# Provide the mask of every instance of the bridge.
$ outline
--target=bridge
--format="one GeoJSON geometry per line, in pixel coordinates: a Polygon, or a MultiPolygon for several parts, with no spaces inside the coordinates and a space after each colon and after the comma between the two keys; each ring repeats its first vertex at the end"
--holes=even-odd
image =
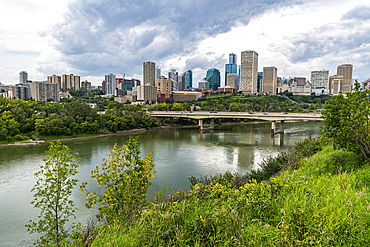
{"type": "Polygon", "coordinates": [[[187,111],[151,111],[147,113],[154,117],[161,118],[186,118],[195,119],[199,120],[199,130],[204,129],[203,124],[203,119],[210,119],[210,128],[213,129],[214,127],[214,119],[217,118],[247,119],[253,119],[267,121],[271,122],[271,134],[275,134],[276,123],[276,122],[280,121],[280,131],[276,133],[284,133],[284,121],[323,121],[321,113],[290,113],[282,112],[284,113],[268,112],[259,113],[253,112],[217,112],[213,111],[209,112],[201,111],[193,111],[195,112],[187,111]]]}

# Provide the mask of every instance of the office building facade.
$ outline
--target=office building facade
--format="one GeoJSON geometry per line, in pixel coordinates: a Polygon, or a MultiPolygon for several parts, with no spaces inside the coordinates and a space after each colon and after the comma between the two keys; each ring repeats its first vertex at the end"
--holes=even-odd
{"type": "Polygon", "coordinates": [[[149,84],[150,85],[155,86],[155,63],[153,62],[148,61],[143,63],[143,85],[145,85],[149,84]]]}
{"type": "Polygon", "coordinates": [[[109,75],[105,75],[105,95],[113,95],[115,94],[116,86],[116,76],[114,74],[110,73],[109,75]]]}
{"type": "Polygon", "coordinates": [[[262,92],[275,95],[277,92],[277,68],[273,66],[271,67],[264,67],[263,70],[262,88],[262,92]]]}
{"type": "Polygon", "coordinates": [[[237,58],[236,54],[231,53],[230,55],[229,53],[229,64],[237,64],[237,58]]]}
{"type": "Polygon", "coordinates": [[[231,53],[230,55],[229,53],[229,63],[225,65],[225,86],[230,86],[227,83],[227,75],[230,74],[237,74],[238,72],[237,73],[238,68],[237,67],[236,54],[231,53]]]}
{"type": "Polygon", "coordinates": [[[227,75],[227,86],[236,90],[238,90],[238,74],[234,73],[230,73],[228,74],[227,75]]]}
{"type": "Polygon", "coordinates": [[[212,68],[207,71],[206,77],[206,81],[210,82],[209,83],[209,89],[216,91],[217,91],[220,86],[220,73],[218,69],[212,68]]]}
{"type": "Polygon", "coordinates": [[[329,70],[320,70],[318,71],[311,71],[311,83],[312,89],[328,89],[329,87],[329,70]]]}
{"type": "Polygon", "coordinates": [[[47,102],[48,100],[52,100],[55,102],[59,102],[60,100],[60,88],[58,83],[55,83],[47,81],[33,81],[32,84],[32,98],[36,101],[47,102]]]}
{"type": "Polygon", "coordinates": [[[28,73],[25,71],[21,71],[19,74],[19,83],[22,84],[26,83],[28,80],[28,73]]]}
{"type": "Polygon", "coordinates": [[[178,73],[175,69],[170,69],[172,70],[168,73],[168,77],[171,81],[172,85],[172,91],[179,91],[178,78],[178,73]]]}
{"type": "Polygon", "coordinates": [[[258,55],[255,51],[251,50],[249,50],[241,52],[240,83],[240,91],[253,94],[257,92],[257,86],[258,64],[258,55]]]}
{"type": "Polygon", "coordinates": [[[342,93],[346,93],[351,91],[352,89],[352,84],[353,78],[352,80],[353,69],[353,65],[349,64],[342,64],[344,65],[339,65],[337,68],[337,75],[343,77],[342,80],[340,87],[340,92],[342,93]]]}
{"type": "Polygon", "coordinates": [[[258,72],[257,77],[257,92],[262,92],[262,87],[263,83],[262,85],[263,77],[263,72],[258,72]]]}
{"type": "MultiPolygon", "coordinates": [[[[76,91],[80,89],[80,76],[74,75],[72,74],[68,75],[64,74],[63,76],[62,74],[61,89],[64,92],[72,88],[76,91]]],[[[48,79],[49,81],[49,76],[48,79]]]]}
{"type": "Polygon", "coordinates": [[[155,70],[155,84],[157,80],[158,79],[161,77],[161,69],[159,69],[158,66],[155,70]]]}
{"type": "Polygon", "coordinates": [[[192,88],[193,86],[193,82],[192,84],[193,80],[192,72],[191,70],[187,70],[185,76],[185,90],[188,90],[192,88]]]}

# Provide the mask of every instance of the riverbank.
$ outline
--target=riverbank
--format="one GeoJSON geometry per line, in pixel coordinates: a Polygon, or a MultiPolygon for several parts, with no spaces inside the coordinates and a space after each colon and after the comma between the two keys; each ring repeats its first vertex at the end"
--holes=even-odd
{"type": "MultiPolygon", "coordinates": [[[[192,190],[179,192],[163,198],[163,202],[144,209],[134,223],[123,222],[107,226],[102,225],[95,228],[95,232],[91,235],[81,232],[81,242],[76,241],[73,246],[80,246],[87,243],[91,246],[100,246],[112,244],[123,246],[179,246],[183,245],[196,246],[311,246],[315,245],[330,246],[366,246],[370,240],[368,226],[370,222],[368,201],[370,183],[368,177],[370,167],[356,154],[348,151],[334,149],[332,145],[309,138],[298,144],[290,154],[271,159],[267,163],[277,163],[277,167],[285,168],[270,180],[272,174],[267,174],[260,179],[250,179],[251,174],[244,176],[228,173],[206,179],[194,181],[192,190]],[[291,160],[292,154],[296,159],[291,160]]],[[[272,165],[262,168],[261,173],[270,172],[272,165]]]]}

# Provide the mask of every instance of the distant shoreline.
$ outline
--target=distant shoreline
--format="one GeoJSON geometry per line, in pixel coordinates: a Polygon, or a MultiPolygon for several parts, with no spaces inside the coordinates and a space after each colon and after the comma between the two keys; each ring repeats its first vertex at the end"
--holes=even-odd
{"type": "MultiPolygon", "coordinates": [[[[173,129],[181,129],[194,128],[198,128],[198,125],[181,125],[174,123],[165,123],[167,124],[162,126],[149,129],[142,128],[140,129],[135,129],[120,131],[118,131],[114,133],[100,134],[91,136],[66,138],[61,139],[45,140],[30,141],[13,143],[9,144],[0,144],[0,148],[2,146],[21,146],[36,145],[44,143],[53,142],[60,140],[61,141],[75,140],[86,139],[110,136],[135,133],[140,133],[160,130],[173,129]]],[[[256,122],[229,122],[221,124],[215,124],[215,126],[224,125],[231,125],[246,124],[250,124],[269,123],[265,121],[262,122],[260,121],[256,122]]],[[[305,122],[303,121],[285,121],[288,122],[305,122]]],[[[210,129],[206,127],[202,130],[210,130],[210,129]]]]}

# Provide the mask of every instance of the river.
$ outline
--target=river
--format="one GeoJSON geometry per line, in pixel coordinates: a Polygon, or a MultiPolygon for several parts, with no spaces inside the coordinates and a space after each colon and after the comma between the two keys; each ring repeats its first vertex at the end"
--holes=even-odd
{"type": "MultiPolygon", "coordinates": [[[[252,169],[257,169],[259,164],[262,160],[275,155],[283,148],[291,146],[298,141],[310,136],[314,137],[319,135],[321,122],[285,122],[285,133],[271,136],[270,131],[271,123],[216,126],[214,130],[207,130],[200,132],[195,129],[174,129],[139,133],[142,156],[154,150],[153,158],[156,172],[150,191],[167,185],[174,190],[188,189],[190,185],[188,178],[194,176],[214,175],[228,171],[244,173],[252,169]]],[[[40,210],[31,207],[32,194],[30,191],[36,180],[33,174],[39,169],[39,164],[43,163],[48,144],[26,146],[0,146],[0,246],[31,246],[37,234],[29,235],[24,226],[31,219],[36,220],[40,210]]],[[[79,157],[83,159],[78,170],[77,178],[81,181],[89,181],[88,190],[99,190],[95,181],[90,179],[90,171],[102,163],[103,158],[107,158],[115,143],[120,147],[125,144],[130,136],[125,134],[112,136],[66,141],[62,142],[69,147],[73,153],[79,153],[79,157]]],[[[75,189],[72,197],[79,209],[76,219],[84,224],[95,213],[84,208],[86,196],[75,189]]]]}

